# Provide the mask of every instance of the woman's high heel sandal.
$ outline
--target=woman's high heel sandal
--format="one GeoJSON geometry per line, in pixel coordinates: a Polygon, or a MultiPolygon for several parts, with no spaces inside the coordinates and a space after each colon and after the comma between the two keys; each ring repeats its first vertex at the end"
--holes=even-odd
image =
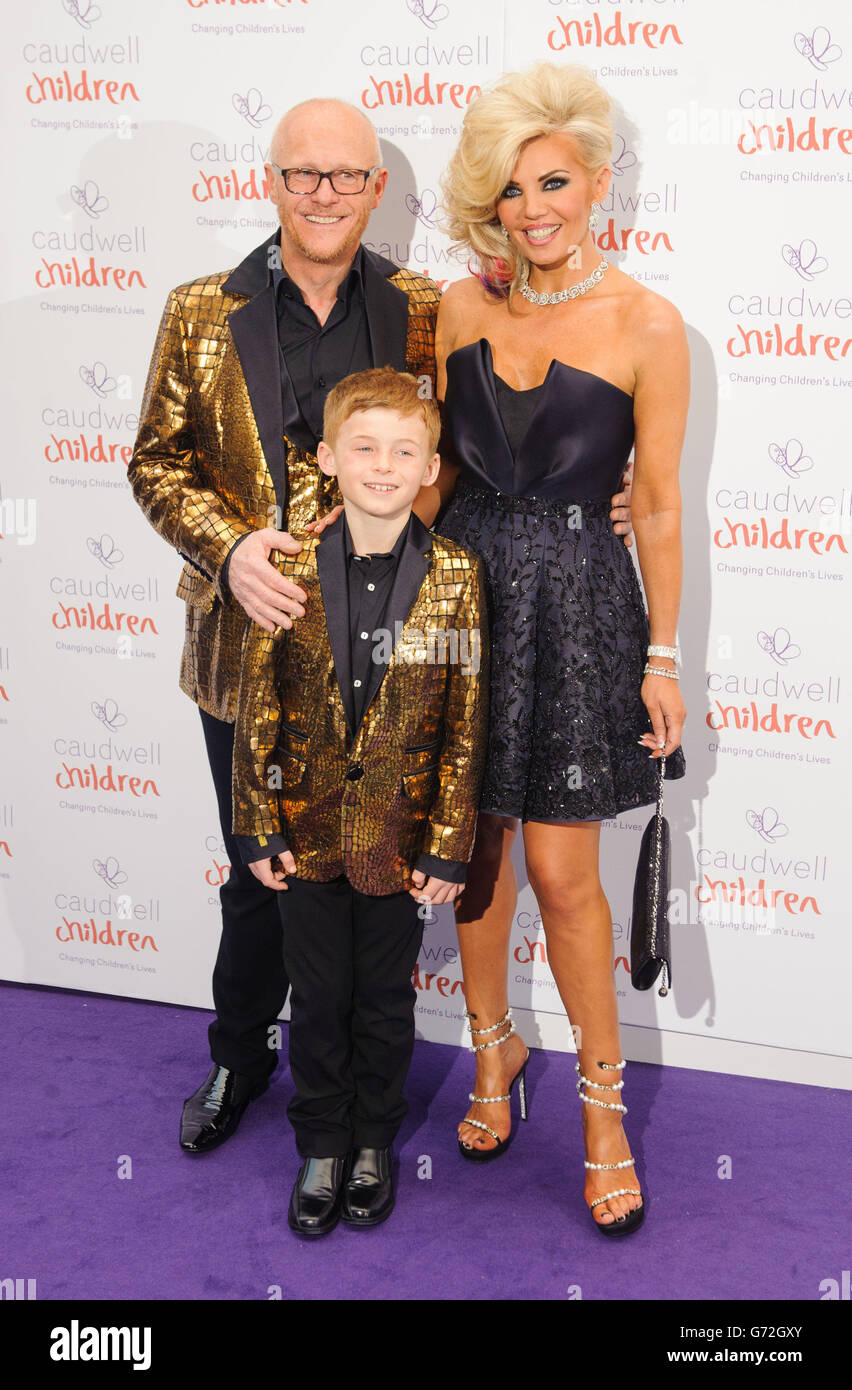
{"type": "MultiPolygon", "coordinates": [[[[593,1216],[594,1208],[616,1197],[628,1195],[642,1196],[642,1192],[635,1188],[616,1188],[595,1199],[590,1205],[593,1223],[604,1235],[623,1235],[635,1230],[641,1225],[645,1214],[645,1202],[622,1218],[615,1218],[609,1223],[598,1222],[593,1216]]],[[[586,1104],[627,1114],[627,1107],[618,1101],[611,1103],[585,1094],[583,1087],[592,1087],[598,1090],[620,1092],[624,1084],[622,1079],[612,1085],[594,1082],[582,1074],[578,1061],[574,1066],[579,1076],[576,1088],[581,1101],[586,1104]]],[[[585,1168],[591,1170],[623,1170],[633,1166],[635,1160],[631,1157],[616,1163],[599,1163],[584,1161],[585,1168]]],[[[622,1071],[627,1064],[623,1058],[618,1064],[596,1063],[600,1069],[622,1071]]]]}
{"type": "MultiPolygon", "coordinates": [[[[467,1118],[465,1122],[491,1135],[496,1140],[496,1147],[489,1149],[467,1148],[459,1138],[458,1145],[462,1157],[472,1162],[485,1162],[496,1158],[506,1151],[511,1141],[512,1133],[504,1140],[499,1137],[496,1131],[482,1121],[467,1118]]],[[[530,1053],[528,1048],[523,1064],[513,1078],[505,1095],[490,1097],[483,1097],[470,1093],[469,1098],[472,1103],[486,1104],[510,1101],[514,1084],[518,1083],[521,1117],[524,1122],[528,1117],[528,1109],[525,1080],[530,1053]]],[[[497,1023],[487,1028],[474,1029],[468,1021],[471,1036],[484,1035],[495,1032],[509,1023],[509,1027],[504,1036],[477,1045],[470,1043],[474,1053],[506,1043],[516,1030],[509,1007],[504,1017],[497,1023]]]]}

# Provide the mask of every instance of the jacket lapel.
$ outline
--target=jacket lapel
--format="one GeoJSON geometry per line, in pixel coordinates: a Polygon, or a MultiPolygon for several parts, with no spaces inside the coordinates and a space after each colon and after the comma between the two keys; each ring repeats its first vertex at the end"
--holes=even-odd
{"type": "MultiPolygon", "coordinates": [[[[431,534],[413,512],[408,532],[399,561],[392,588],[389,596],[383,626],[392,633],[394,653],[396,649],[397,622],[403,626],[413,607],[431,562],[432,540],[431,534]]],[[[374,661],[371,665],[364,702],[364,716],[380,688],[388,669],[387,664],[374,661]]]]}
{"type": "Polygon", "coordinates": [[[351,670],[347,573],[342,514],[323,532],[315,553],[329,640],[339,689],[348,727],[353,737],[355,732],[354,701],[351,670]]]}
{"type": "Polygon", "coordinates": [[[242,369],[261,445],[275,490],[276,500],[283,516],[287,501],[287,482],[283,428],[282,383],[274,292],[269,271],[268,250],[277,240],[277,234],[258,247],[237,267],[223,284],[222,291],[249,296],[248,302],[230,312],[228,323],[242,369]]]}
{"type": "Polygon", "coordinates": [[[363,278],[366,313],[371,343],[373,365],[377,367],[389,365],[399,370],[405,370],[409,304],[407,294],[389,282],[388,276],[396,272],[397,266],[365,248],[364,271],[363,278]]]}

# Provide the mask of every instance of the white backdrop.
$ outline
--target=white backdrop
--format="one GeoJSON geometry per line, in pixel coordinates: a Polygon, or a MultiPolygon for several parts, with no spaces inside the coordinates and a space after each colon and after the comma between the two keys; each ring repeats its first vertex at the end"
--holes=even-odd
{"type": "MultiPolygon", "coordinates": [[[[666,795],[673,832],[674,993],[665,999],[631,990],[626,962],[633,869],[647,811],[623,816],[604,833],[604,875],[615,921],[616,969],[627,1057],[848,1087],[849,856],[842,813],[849,780],[848,659],[840,625],[848,607],[852,503],[848,458],[852,315],[848,231],[852,125],[852,13],[842,0],[510,0],[75,0],[34,0],[5,7],[3,339],[6,429],[0,462],[2,618],[0,628],[0,936],[3,978],[209,1007],[225,863],[197,712],[176,687],[184,607],[173,594],[181,563],[138,512],[125,478],[148,361],[166,292],[181,281],[234,265],[276,226],[263,193],[263,161],[277,116],[297,100],[328,93],[360,103],[377,125],[392,178],[367,244],[443,283],[464,274],[436,225],[436,188],[468,100],[503,70],[543,58],[589,64],[618,103],[617,159],[597,238],[608,258],[679,305],[689,329],[694,391],[683,465],[687,578],[681,624],[689,774],[666,795]]],[[[536,906],[519,861],[522,889],[513,931],[509,999],[530,1042],[571,1050],[572,1039],[547,966],[536,906]]],[[[417,973],[419,1030],[425,1038],[461,1042],[463,1001],[452,920],[443,913],[428,925],[417,973]]]]}

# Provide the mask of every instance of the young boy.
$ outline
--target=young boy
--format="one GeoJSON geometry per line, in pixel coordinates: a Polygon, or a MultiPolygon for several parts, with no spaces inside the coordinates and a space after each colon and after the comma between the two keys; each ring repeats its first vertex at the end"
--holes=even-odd
{"type": "Polygon", "coordinates": [[[460,544],[431,534],[410,509],[417,493],[437,478],[439,417],[434,400],[421,398],[414,376],[381,367],[343,379],[328,395],[317,462],[339,485],[345,510],[319,537],[306,535],[301,552],[282,558],[280,570],[307,591],[305,614],[287,631],[250,626],[244,646],[234,746],[233,827],[241,855],[262,882],[280,891],[284,960],[292,986],[289,1052],[295,1094],[287,1109],[303,1161],[291,1195],[288,1224],[301,1235],[324,1236],[342,1219],[355,1226],[374,1226],[389,1216],[394,1204],[390,1147],[407,1110],[402,1092],[415,1041],[412,974],[422,938],[424,901],[438,905],[460,895],[473,844],[487,724],[486,670],[479,639],[486,626],[481,561],[460,544]]]}

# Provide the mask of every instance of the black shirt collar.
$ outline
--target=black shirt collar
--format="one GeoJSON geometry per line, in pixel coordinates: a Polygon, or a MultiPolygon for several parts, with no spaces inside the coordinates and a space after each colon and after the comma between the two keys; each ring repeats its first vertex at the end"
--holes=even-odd
{"type": "MultiPolygon", "coordinates": [[[[351,303],[353,294],[357,289],[363,296],[364,284],[363,280],[365,255],[363,245],[359,245],[350,268],[337,288],[337,299],[343,302],[347,308],[351,303]]],[[[273,265],[271,269],[272,282],[278,302],[283,294],[289,294],[299,303],[305,304],[304,296],[301,290],[282,267],[273,265]]],[[[280,248],[280,232],[277,242],[280,248]]]]}
{"type": "MultiPolygon", "coordinates": [[[[411,524],[411,514],[410,514],[391,551],[376,553],[371,558],[380,559],[391,557],[397,564],[401,555],[411,524]]],[[[347,563],[356,555],[344,511],[343,518],[343,530],[347,563]]]]}

